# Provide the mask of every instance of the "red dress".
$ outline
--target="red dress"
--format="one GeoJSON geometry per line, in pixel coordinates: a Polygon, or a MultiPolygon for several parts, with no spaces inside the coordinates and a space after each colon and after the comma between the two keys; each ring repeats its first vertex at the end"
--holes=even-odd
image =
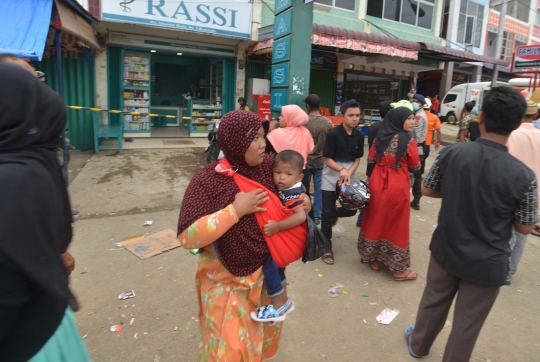
{"type": "Polygon", "coordinates": [[[421,168],[416,141],[412,138],[408,145],[407,150],[400,159],[399,166],[395,170],[396,155],[398,140],[397,134],[390,143],[380,160],[376,162],[375,140],[369,152],[368,163],[376,163],[369,182],[369,188],[371,196],[370,202],[365,209],[358,241],[358,249],[361,256],[361,262],[366,264],[373,261],[378,261],[393,271],[402,272],[410,266],[409,242],[410,196],[410,189],[409,172],[416,172],[421,168]]]}

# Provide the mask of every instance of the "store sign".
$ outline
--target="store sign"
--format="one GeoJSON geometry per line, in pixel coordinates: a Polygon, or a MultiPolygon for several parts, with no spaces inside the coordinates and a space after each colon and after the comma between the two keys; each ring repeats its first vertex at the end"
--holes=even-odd
{"type": "Polygon", "coordinates": [[[331,69],[337,69],[338,59],[337,54],[333,53],[325,52],[317,50],[312,50],[311,55],[311,65],[314,67],[326,68],[331,69]]]}
{"type": "Polygon", "coordinates": [[[274,42],[273,46],[272,57],[272,62],[276,63],[277,62],[287,61],[290,60],[290,43],[291,39],[289,35],[288,37],[283,38],[274,42]]]}
{"type": "Polygon", "coordinates": [[[287,90],[285,89],[272,89],[271,92],[271,110],[274,111],[281,112],[282,107],[287,104],[287,90]]]}
{"type": "Polygon", "coordinates": [[[520,46],[516,47],[513,68],[540,68],[540,45],[527,45],[525,46],[520,46]]]}
{"type": "Polygon", "coordinates": [[[292,0],[277,0],[275,3],[275,7],[274,11],[276,15],[289,8],[292,6],[292,0]]]}
{"type": "Polygon", "coordinates": [[[291,27],[292,9],[291,9],[278,16],[275,17],[274,28],[273,38],[275,39],[291,34],[291,27]]]}
{"type": "Polygon", "coordinates": [[[252,17],[252,4],[248,1],[236,0],[189,1],[167,0],[108,0],[102,2],[102,20],[145,25],[158,27],[239,38],[251,39],[252,17]]]}
{"type": "Polygon", "coordinates": [[[234,57],[235,55],[235,50],[233,46],[210,45],[200,45],[200,43],[162,38],[150,37],[139,35],[121,33],[109,32],[108,44],[128,45],[152,49],[159,49],[175,51],[180,51],[188,53],[214,55],[234,57]]]}
{"type": "Polygon", "coordinates": [[[289,74],[289,63],[284,63],[282,64],[274,65],[272,66],[271,77],[271,87],[284,87],[288,86],[289,74]]]}

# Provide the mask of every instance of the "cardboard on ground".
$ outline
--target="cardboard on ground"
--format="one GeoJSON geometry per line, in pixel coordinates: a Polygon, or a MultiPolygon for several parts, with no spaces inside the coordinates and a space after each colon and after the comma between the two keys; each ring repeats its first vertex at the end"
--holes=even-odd
{"type": "Polygon", "coordinates": [[[179,247],[180,245],[176,232],[170,229],[161,229],[145,234],[139,234],[123,238],[121,242],[124,248],[128,250],[141,259],[147,259],[172,249],[179,247]]]}

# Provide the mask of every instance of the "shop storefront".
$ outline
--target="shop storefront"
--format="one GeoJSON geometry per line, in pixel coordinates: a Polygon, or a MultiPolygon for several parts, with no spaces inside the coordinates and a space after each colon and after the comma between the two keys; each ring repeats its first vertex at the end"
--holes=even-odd
{"type": "Polygon", "coordinates": [[[175,41],[138,35],[110,32],[108,50],[108,67],[109,71],[108,88],[110,109],[118,109],[128,113],[117,115],[123,125],[126,137],[207,137],[208,126],[218,121],[224,113],[234,109],[235,105],[236,61],[234,47],[208,47],[185,41],[175,41]]]}
{"type": "Polygon", "coordinates": [[[211,126],[220,120],[223,114],[234,109],[236,104],[238,44],[251,38],[252,3],[215,1],[205,5],[162,1],[159,5],[148,6],[139,2],[121,5],[109,3],[103,5],[104,28],[107,32],[107,104],[109,109],[118,110],[122,113],[108,115],[108,122],[122,124],[125,138],[146,137],[206,137],[211,126]],[[141,27],[129,24],[145,25],[142,32],[141,27]],[[121,6],[128,7],[128,11],[121,6]]]}

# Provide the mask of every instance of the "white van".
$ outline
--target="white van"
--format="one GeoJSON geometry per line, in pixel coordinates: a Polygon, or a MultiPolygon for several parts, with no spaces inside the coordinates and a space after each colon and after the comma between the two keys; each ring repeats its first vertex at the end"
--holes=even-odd
{"type": "MultiPolygon", "coordinates": [[[[440,118],[444,117],[447,122],[453,123],[457,121],[462,109],[466,103],[474,100],[478,101],[482,90],[489,89],[491,82],[479,82],[477,83],[468,83],[455,86],[446,94],[440,105],[440,118]]],[[[509,86],[509,84],[504,82],[497,82],[497,86],[509,86]]]]}
{"type": "Polygon", "coordinates": [[[536,79],[536,87],[533,87],[534,83],[534,78],[514,78],[510,80],[509,80],[508,84],[513,88],[521,92],[522,91],[526,91],[531,96],[533,92],[533,88],[536,89],[540,88],[540,79],[536,79]]]}

